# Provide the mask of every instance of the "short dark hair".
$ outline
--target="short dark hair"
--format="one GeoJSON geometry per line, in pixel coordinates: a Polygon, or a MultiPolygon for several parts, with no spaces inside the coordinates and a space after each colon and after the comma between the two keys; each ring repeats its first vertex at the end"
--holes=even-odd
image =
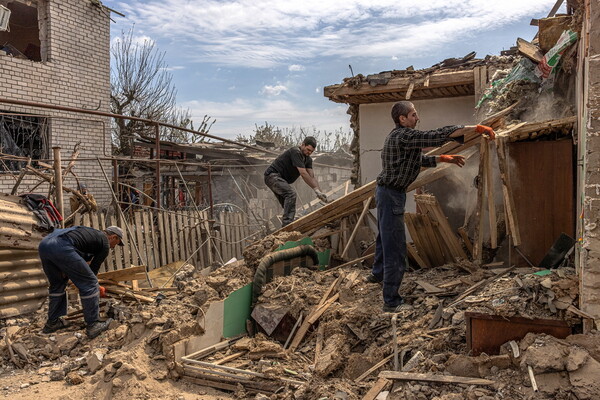
{"type": "Polygon", "coordinates": [[[310,145],[311,146],[314,148],[316,148],[317,144],[316,138],[312,136],[308,136],[304,139],[302,144],[306,146],[310,145]]]}
{"type": "Polygon", "coordinates": [[[396,103],[395,103],[392,109],[391,114],[394,123],[399,123],[399,116],[403,116],[407,117],[409,112],[414,108],[414,104],[408,101],[401,101],[396,103]]]}

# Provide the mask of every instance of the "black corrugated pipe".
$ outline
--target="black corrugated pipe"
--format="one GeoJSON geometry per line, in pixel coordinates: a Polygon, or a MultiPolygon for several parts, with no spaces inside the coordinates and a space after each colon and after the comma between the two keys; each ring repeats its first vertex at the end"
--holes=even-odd
{"type": "Polygon", "coordinates": [[[255,274],[253,283],[252,300],[252,305],[253,307],[262,291],[262,287],[267,283],[267,269],[276,262],[291,259],[302,256],[311,256],[315,266],[310,269],[316,269],[319,263],[317,251],[311,245],[301,245],[293,248],[277,251],[269,254],[261,259],[261,260],[255,274]]]}

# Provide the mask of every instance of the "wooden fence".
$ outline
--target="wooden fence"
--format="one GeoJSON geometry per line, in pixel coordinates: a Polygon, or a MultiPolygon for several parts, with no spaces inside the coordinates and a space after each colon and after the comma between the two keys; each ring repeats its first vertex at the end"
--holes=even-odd
{"type": "Polygon", "coordinates": [[[123,229],[125,246],[117,246],[109,254],[101,269],[101,272],[126,268],[132,265],[146,265],[149,270],[177,261],[190,259],[189,263],[199,268],[203,268],[215,262],[222,263],[234,257],[241,258],[244,247],[250,243],[249,238],[251,231],[246,214],[234,212],[221,212],[213,224],[209,219],[208,211],[199,212],[193,211],[158,211],[145,210],[134,212],[132,217],[128,220],[129,231],[122,220],[95,213],[76,216],[74,225],[82,225],[100,229],[116,224],[123,229]]]}

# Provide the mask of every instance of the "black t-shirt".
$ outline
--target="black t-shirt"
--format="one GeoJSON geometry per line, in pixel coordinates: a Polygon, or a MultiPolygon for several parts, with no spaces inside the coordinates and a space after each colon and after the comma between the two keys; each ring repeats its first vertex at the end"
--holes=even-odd
{"type": "Polygon", "coordinates": [[[294,147],[287,150],[276,158],[270,166],[269,166],[265,172],[265,176],[274,173],[279,173],[283,179],[290,184],[294,182],[300,175],[298,168],[312,169],[312,157],[303,155],[299,147],[294,147]]]}
{"type": "Polygon", "coordinates": [[[75,229],[66,233],[67,236],[72,239],[74,247],[86,262],[92,260],[90,267],[93,272],[97,275],[101,265],[109,253],[110,247],[107,236],[103,231],[98,230],[88,227],[80,226],[75,229]]]}

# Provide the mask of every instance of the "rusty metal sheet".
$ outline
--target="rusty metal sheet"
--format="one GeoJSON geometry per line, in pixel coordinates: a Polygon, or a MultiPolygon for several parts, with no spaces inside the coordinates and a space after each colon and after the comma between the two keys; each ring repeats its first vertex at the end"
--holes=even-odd
{"type": "Polygon", "coordinates": [[[529,319],[521,317],[509,317],[507,318],[495,315],[479,313],[465,312],[467,349],[471,355],[476,356],[482,353],[490,355],[498,355],[500,346],[511,340],[519,341],[528,333],[545,333],[561,339],[565,338],[571,334],[571,327],[565,322],[561,320],[535,319],[529,319]]]}

